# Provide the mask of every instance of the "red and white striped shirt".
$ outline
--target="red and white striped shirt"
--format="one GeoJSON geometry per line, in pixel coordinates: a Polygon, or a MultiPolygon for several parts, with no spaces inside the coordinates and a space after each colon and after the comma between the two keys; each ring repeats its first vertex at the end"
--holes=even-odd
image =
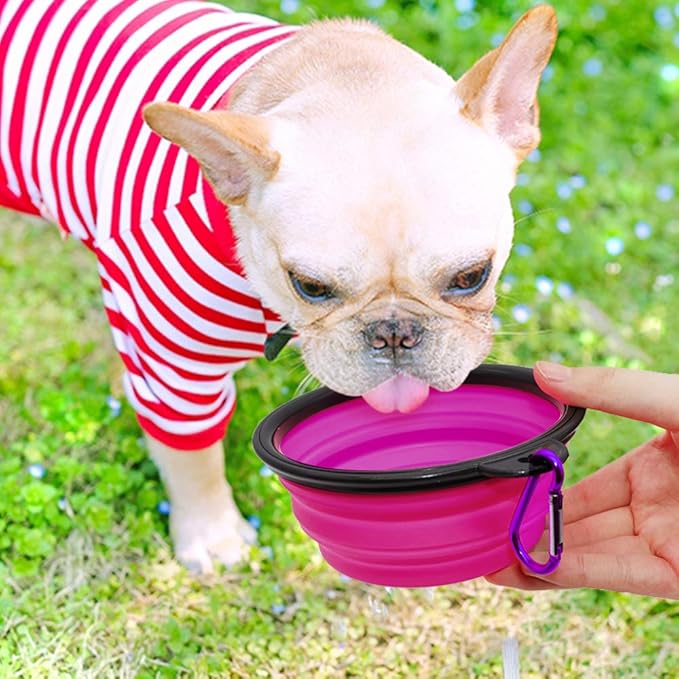
{"type": "Polygon", "coordinates": [[[170,101],[201,110],[219,108],[233,83],[263,56],[293,34],[294,29],[258,16],[233,12],[215,4],[185,0],[0,0],[0,205],[54,220],[64,232],[82,240],[97,256],[106,309],[117,348],[126,367],[125,390],[144,430],[172,447],[189,450],[207,446],[223,436],[234,407],[235,391],[232,375],[246,360],[262,354],[265,337],[283,325],[274,313],[262,306],[238,263],[226,210],[200,175],[199,166],[184,151],[157,136],[142,121],[140,110],[149,101],[170,101]]]}

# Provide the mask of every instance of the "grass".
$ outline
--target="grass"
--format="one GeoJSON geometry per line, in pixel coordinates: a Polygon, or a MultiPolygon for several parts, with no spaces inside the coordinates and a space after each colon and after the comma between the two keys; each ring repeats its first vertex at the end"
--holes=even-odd
{"type": "MultiPolygon", "coordinates": [[[[260,518],[259,544],[241,567],[206,578],[192,578],[172,561],[165,517],[156,509],[164,494],[154,466],[147,460],[130,406],[106,403],[109,395],[120,396],[118,368],[101,305],[94,262],[82,245],[60,241],[55,230],[4,212],[0,215],[0,594],[0,677],[421,677],[500,677],[502,642],[510,634],[519,639],[523,677],[673,677],[679,675],[679,603],[592,590],[528,593],[499,589],[480,581],[430,590],[389,590],[344,580],[328,567],[293,519],[287,495],[274,477],[263,475],[249,442],[256,421],[292,395],[304,376],[294,350],[287,349],[275,365],[254,362],[238,375],[239,408],[227,438],[227,471],[244,514],[260,518]]],[[[528,364],[549,356],[574,364],[610,364],[673,371],[679,361],[677,309],[679,302],[679,217],[675,169],[679,160],[679,79],[667,65],[676,62],[679,16],[650,2],[556,2],[562,34],[541,94],[543,138],[540,157],[524,164],[513,198],[517,216],[516,246],[501,287],[494,361],[528,364]]],[[[458,11],[464,3],[342,0],[299,5],[266,1],[230,3],[295,22],[330,14],[363,14],[377,19],[391,32],[457,76],[494,43],[528,2],[490,1],[477,11],[458,11]]],[[[573,442],[566,473],[572,483],[651,435],[651,427],[590,412],[573,442]]]]}

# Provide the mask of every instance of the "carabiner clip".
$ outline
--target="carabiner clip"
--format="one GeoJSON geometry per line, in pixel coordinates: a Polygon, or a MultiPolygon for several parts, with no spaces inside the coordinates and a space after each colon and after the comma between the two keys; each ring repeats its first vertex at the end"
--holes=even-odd
{"type": "Polygon", "coordinates": [[[560,458],[551,450],[544,448],[535,452],[532,456],[541,458],[549,464],[553,473],[553,478],[549,488],[549,560],[545,563],[539,563],[532,558],[521,542],[520,531],[522,522],[535,488],[539,481],[540,475],[529,476],[510,523],[510,539],[514,550],[519,560],[533,572],[542,575],[546,575],[555,571],[560,562],[563,549],[563,503],[562,488],[564,480],[564,469],[560,458]]]}

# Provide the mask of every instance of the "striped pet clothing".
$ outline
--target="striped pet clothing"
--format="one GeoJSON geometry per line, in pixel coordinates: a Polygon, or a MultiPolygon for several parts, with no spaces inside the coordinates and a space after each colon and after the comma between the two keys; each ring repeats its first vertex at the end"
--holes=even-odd
{"type": "Polygon", "coordinates": [[[0,107],[0,205],[55,221],[63,232],[83,241],[97,256],[105,306],[116,346],[125,365],[125,391],[145,431],[174,448],[190,450],[204,447],[222,438],[236,401],[232,373],[251,358],[262,354],[265,338],[283,325],[273,312],[265,308],[251,288],[237,260],[227,212],[200,175],[198,164],[182,150],[157,136],[143,122],[140,112],[145,103],[165,100],[205,111],[220,107],[233,83],[262,57],[294,33],[292,29],[262,17],[232,12],[216,4],[187,0],[0,0],[0,71],[3,80],[0,107]]]}

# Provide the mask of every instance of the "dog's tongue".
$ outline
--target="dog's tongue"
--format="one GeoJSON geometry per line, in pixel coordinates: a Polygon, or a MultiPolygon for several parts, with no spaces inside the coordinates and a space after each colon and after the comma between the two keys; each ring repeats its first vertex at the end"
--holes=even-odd
{"type": "Polygon", "coordinates": [[[408,375],[399,374],[362,395],[366,402],[377,411],[384,413],[389,413],[397,410],[401,412],[411,412],[420,406],[427,398],[429,391],[429,386],[424,382],[408,375]]]}

